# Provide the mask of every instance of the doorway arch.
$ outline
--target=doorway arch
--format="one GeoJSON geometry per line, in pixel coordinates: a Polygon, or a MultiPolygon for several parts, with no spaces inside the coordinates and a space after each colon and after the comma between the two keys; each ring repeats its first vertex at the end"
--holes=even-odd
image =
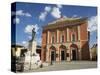
{"type": "Polygon", "coordinates": [[[71,58],[73,61],[78,60],[78,48],[76,44],[72,44],[70,45],[71,53],[71,58]]]}
{"type": "Polygon", "coordinates": [[[51,61],[56,61],[56,48],[53,46],[51,46],[50,49],[50,57],[51,61]]]}
{"type": "Polygon", "coordinates": [[[66,46],[62,45],[58,48],[60,48],[60,60],[62,61],[66,60],[66,49],[67,51],[66,46]]]}

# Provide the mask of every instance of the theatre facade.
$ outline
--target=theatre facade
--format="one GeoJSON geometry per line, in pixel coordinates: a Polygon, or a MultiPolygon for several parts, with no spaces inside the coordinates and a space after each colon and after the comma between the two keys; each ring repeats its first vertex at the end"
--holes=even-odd
{"type": "Polygon", "coordinates": [[[68,61],[83,60],[88,60],[90,59],[89,44],[89,32],[87,31],[88,23],[87,18],[61,18],[57,19],[57,20],[47,24],[48,25],[43,26],[42,39],[42,47],[41,60],[44,62],[59,61],[57,62],[64,61],[68,61]]]}

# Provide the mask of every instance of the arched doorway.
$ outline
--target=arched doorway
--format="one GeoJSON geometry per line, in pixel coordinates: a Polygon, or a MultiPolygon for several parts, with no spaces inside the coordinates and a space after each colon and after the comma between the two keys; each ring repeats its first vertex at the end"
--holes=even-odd
{"type": "Polygon", "coordinates": [[[72,52],[72,60],[77,60],[77,54],[75,49],[73,49],[72,52]]]}
{"type": "Polygon", "coordinates": [[[67,60],[66,59],[66,46],[62,45],[60,47],[60,53],[61,57],[60,55],[61,61],[67,60]]]}
{"type": "Polygon", "coordinates": [[[50,55],[51,61],[56,61],[56,48],[53,46],[51,46],[50,49],[50,55]]]}
{"type": "Polygon", "coordinates": [[[56,59],[55,55],[55,51],[53,49],[51,52],[51,61],[55,61],[56,59]]]}
{"type": "Polygon", "coordinates": [[[76,44],[71,44],[70,49],[71,47],[71,56],[72,54],[71,59],[75,61],[76,60],[78,60],[78,48],[76,44]]]}

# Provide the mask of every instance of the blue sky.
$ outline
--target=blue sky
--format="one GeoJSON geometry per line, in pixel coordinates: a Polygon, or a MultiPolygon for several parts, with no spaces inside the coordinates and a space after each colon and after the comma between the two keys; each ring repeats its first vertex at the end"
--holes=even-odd
{"type": "Polygon", "coordinates": [[[30,38],[31,40],[31,29],[32,27],[36,27],[36,32],[37,32],[36,36],[38,44],[41,44],[41,38],[42,30],[42,26],[47,25],[48,23],[53,21],[61,17],[61,16],[74,18],[77,17],[88,17],[89,19],[89,29],[91,33],[90,38],[91,36],[90,41],[91,44],[89,45],[92,46],[92,44],[96,43],[97,29],[97,8],[95,7],[78,6],[64,5],[49,4],[45,4],[31,3],[30,3],[23,3],[17,2],[16,5],[16,12],[14,11],[12,11],[12,16],[16,15],[15,16],[17,17],[13,19],[13,24],[15,25],[16,22],[16,43],[24,45],[25,43],[26,45],[26,41],[27,43],[30,38]]]}

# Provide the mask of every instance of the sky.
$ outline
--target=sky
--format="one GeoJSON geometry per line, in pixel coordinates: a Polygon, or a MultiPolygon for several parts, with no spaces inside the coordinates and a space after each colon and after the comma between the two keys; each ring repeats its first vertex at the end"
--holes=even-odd
{"type": "Polygon", "coordinates": [[[96,39],[97,35],[97,7],[81,6],[66,5],[50,4],[45,4],[33,3],[29,3],[17,2],[16,5],[16,11],[12,10],[11,13],[12,11],[12,17],[15,16],[12,21],[13,21],[12,24],[13,25],[17,26],[16,27],[16,43],[22,45],[27,46],[28,42],[31,38],[31,32],[33,27],[35,27],[36,36],[37,44],[40,45],[41,45],[41,40],[42,28],[45,24],[46,25],[51,22],[61,17],[62,16],[66,17],[66,18],[70,17],[71,18],[75,18],[88,17],[88,29],[86,29],[90,31],[90,47],[97,42],[97,37],[96,39]]]}

